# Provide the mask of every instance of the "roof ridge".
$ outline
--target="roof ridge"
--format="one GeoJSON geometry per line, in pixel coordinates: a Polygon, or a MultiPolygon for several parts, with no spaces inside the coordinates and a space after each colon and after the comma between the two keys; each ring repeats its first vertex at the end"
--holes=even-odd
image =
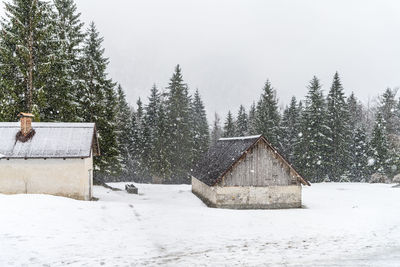
{"type": "Polygon", "coordinates": [[[259,138],[263,135],[254,135],[250,136],[245,136],[231,137],[221,138],[217,140],[219,141],[224,141],[235,140],[239,140],[254,139],[259,138]]]}
{"type": "MultiPolygon", "coordinates": [[[[95,123],[91,122],[32,122],[32,126],[36,128],[91,128],[95,126],[95,123]]],[[[20,127],[19,122],[0,122],[0,128],[18,128],[20,127]]]]}

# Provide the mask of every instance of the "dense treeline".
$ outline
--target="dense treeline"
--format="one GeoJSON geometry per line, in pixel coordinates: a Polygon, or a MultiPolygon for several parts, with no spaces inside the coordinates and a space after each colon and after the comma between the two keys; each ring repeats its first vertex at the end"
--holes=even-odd
{"type": "Polygon", "coordinates": [[[103,40],[93,22],[85,29],[73,0],[13,0],[5,3],[5,16],[1,22],[0,45],[0,121],[15,121],[18,113],[22,111],[35,113],[35,121],[96,122],[102,156],[95,159],[96,176],[108,180],[133,180],[141,182],[170,183],[189,183],[188,174],[208,147],[221,137],[262,134],[307,178],[314,182],[325,181],[369,181],[372,174],[380,174],[391,178],[399,172],[400,101],[396,100],[396,90],[386,89],[375,109],[364,107],[353,93],[346,98],[339,75],[335,74],[328,94],[324,95],[319,79],[314,77],[308,86],[308,93],[304,101],[298,101],[293,97],[290,103],[283,111],[278,108],[276,92],[269,81],[265,83],[259,100],[251,105],[248,110],[241,104],[237,113],[229,112],[223,126],[217,113],[210,133],[203,102],[198,89],[191,95],[188,85],[184,82],[180,65],[176,66],[168,85],[160,90],[154,84],[145,105],[140,98],[134,107],[128,104],[123,88],[108,77],[106,70],[109,62],[104,55],[103,40]]]}
{"type": "Polygon", "coordinates": [[[126,149],[126,154],[122,155],[124,164],[121,179],[133,179],[140,182],[167,183],[189,183],[189,172],[204,152],[208,149],[210,140],[209,129],[204,104],[197,89],[192,97],[188,87],[184,82],[180,66],[177,65],[167,88],[161,92],[154,84],[151,90],[147,105],[143,107],[142,101],[138,99],[136,110],[126,113],[133,115],[122,118],[123,124],[131,126],[121,130],[121,136],[125,136],[120,141],[122,149],[126,149]]]}
{"type": "Polygon", "coordinates": [[[400,172],[400,101],[396,99],[397,90],[388,88],[380,97],[375,108],[365,108],[353,93],[346,98],[338,72],[333,77],[332,85],[325,97],[318,77],[313,77],[308,86],[308,92],[304,101],[297,101],[294,96],[281,113],[277,104],[276,92],[269,81],[266,82],[261,95],[259,101],[251,106],[249,112],[241,105],[235,119],[229,110],[222,130],[217,114],[211,135],[213,143],[220,136],[240,136],[258,134],[263,134],[304,176],[313,182],[330,181],[377,181],[384,182],[400,172]]]}
{"type": "Polygon", "coordinates": [[[16,121],[18,112],[32,112],[35,116],[35,121],[52,122],[56,121],[71,122],[96,122],[102,156],[95,158],[96,176],[105,179],[134,179],[142,181],[169,182],[188,182],[187,174],[193,164],[208,147],[209,139],[208,125],[202,100],[198,91],[191,98],[188,87],[184,82],[178,65],[167,89],[162,93],[154,86],[151,91],[148,105],[144,106],[139,99],[136,111],[127,103],[123,89],[109,78],[106,72],[109,60],[104,56],[103,39],[92,22],[85,31],[79,13],[73,0],[55,0],[51,2],[38,0],[13,0],[5,3],[5,16],[1,23],[0,48],[0,121],[16,121]]]}
{"type": "Polygon", "coordinates": [[[103,40],[93,23],[84,31],[84,25],[80,20],[80,15],[73,0],[56,0],[52,2],[36,0],[13,0],[5,3],[5,15],[1,23],[0,50],[0,121],[15,121],[18,113],[22,111],[34,113],[36,121],[42,121],[95,122],[98,130],[102,157],[95,158],[96,172],[106,175],[115,175],[121,172],[119,159],[117,122],[116,118],[118,102],[117,92],[113,81],[107,77],[106,69],[108,64],[108,59],[104,57],[103,40]]]}

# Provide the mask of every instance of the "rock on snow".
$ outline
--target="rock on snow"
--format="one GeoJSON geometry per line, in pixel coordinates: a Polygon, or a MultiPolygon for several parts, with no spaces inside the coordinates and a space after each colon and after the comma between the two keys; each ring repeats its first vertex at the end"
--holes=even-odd
{"type": "MultiPolygon", "coordinates": [[[[96,202],[87,202],[45,195],[0,195],[0,266],[62,266],[68,264],[72,266],[152,266],[160,264],[170,266],[257,266],[261,265],[274,266],[400,266],[400,191],[383,184],[348,184],[326,183],[303,188],[303,202],[306,208],[287,210],[229,210],[208,208],[190,192],[190,185],[150,185],[136,184],[141,194],[135,195],[113,191],[100,187],[95,187],[94,194],[101,199],[96,202]]],[[[112,186],[124,188],[123,182],[112,186]]]]}

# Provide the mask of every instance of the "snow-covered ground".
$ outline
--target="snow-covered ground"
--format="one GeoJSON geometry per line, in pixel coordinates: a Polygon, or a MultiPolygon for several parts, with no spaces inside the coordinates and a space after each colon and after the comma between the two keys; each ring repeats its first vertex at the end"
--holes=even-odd
{"type": "MultiPolygon", "coordinates": [[[[149,185],[137,184],[141,195],[130,195],[124,192],[111,191],[102,187],[95,187],[95,195],[101,199],[96,202],[77,201],[65,198],[41,195],[0,195],[0,266],[101,266],[139,266],[143,265],[192,266],[400,266],[400,190],[384,184],[314,184],[303,189],[304,209],[280,210],[228,210],[208,208],[190,192],[190,185],[149,185]]],[[[123,188],[123,183],[111,185],[123,188]]]]}

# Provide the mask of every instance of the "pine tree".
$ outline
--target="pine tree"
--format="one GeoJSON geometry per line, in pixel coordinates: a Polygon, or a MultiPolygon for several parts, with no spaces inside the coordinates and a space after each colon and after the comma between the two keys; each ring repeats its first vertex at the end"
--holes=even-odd
{"type": "Polygon", "coordinates": [[[210,144],[211,146],[215,145],[215,144],[223,135],[223,130],[222,130],[220,118],[218,114],[216,112],[214,116],[213,128],[212,128],[210,144]]]}
{"type": "Polygon", "coordinates": [[[327,136],[329,141],[328,146],[329,147],[327,156],[328,162],[326,162],[328,167],[328,177],[333,181],[340,181],[341,177],[348,169],[348,163],[349,153],[348,149],[350,141],[349,136],[350,138],[349,116],[348,109],[345,98],[342,85],[337,71],[334,76],[332,85],[327,98],[327,107],[326,122],[328,127],[327,136]]]}
{"type": "Polygon", "coordinates": [[[192,145],[190,123],[190,98],[187,86],[183,81],[180,65],[177,65],[174,73],[169,83],[167,96],[167,113],[169,125],[168,139],[169,143],[169,151],[171,167],[174,172],[171,182],[178,183],[189,183],[189,175],[188,173],[191,167],[191,161],[190,163],[192,149],[191,144],[192,145]]]}
{"type": "Polygon", "coordinates": [[[79,104],[79,117],[86,122],[95,122],[99,136],[99,142],[102,156],[94,159],[95,163],[96,173],[105,178],[119,175],[121,168],[118,160],[119,154],[118,149],[116,125],[117,101],[116,93],[114,89],[115,83],[107,77],[106,71],[108,63],[108,59],[104,57],[104,50],[102,47],[103,38],[99,36],[94,23],[91,23],[88,30],[83,49],[83,57],[82,59],[84,68],[83,73],[83,81],[80,85],[78,94],[79,104]]]}
{"type": "Polygon", "coordinates": [[[248,135],[249,130],[248,129],[248,117],[245,109],[243,105],[240,105],[240,106],[237,117],[236,124],[236,136],[244,136],[248,135]]]}
{"type": "Polygon", "coordinates": [[[224,124],[223,135],[225,137],[231,137],[235,136],[235,124],[232,113],[229,110],[227,116],[227,117],[224,124]]]}
{"type": "Polygon", "coordinates": [[[198,90],[196,90],[192,104],[191,111],[191,120],[192,128],[191,126],[193,144],[192,145],[193,149],[192,150],[193,155],[192,158],[192,166],[196,166],[195,165],[206,151],[208,150],[210,137],[209,128],[205,108],[202,100],[198,90]]]}
{"type": "Polygon", "coordinates": [[[55,61],[55,51],[52,50],[55,39],[53,17],[54,19],[54,13],[47,2],[38,0],[13,0],[5,3],[5,18],[1,21],[2,31],[2,35],[0,39],[0,78],[0,95],[2,95],[0,111],[0,115],[2,120],[12,121],[16,119],[16,115],[21,111],[32,112],[36,113],[36,120],[40,120],[43,115],[40,109],[46,104],[45,93],[48,86],[47,80],[51,72],[52,67],[55,61]]]}
{"type": "Polygon", "coordinates": [[[300,125],[301,120],[300,115],[300,111],[295,97],[292,97],[291,101],[290,106],[285,108],[283,115],[282,122],[281,127],[282,125],[282,152],[288,160],[291,163],[295,165],[295,149],[299,142],[299,134],[301,130],[300,125]]]}
{"type": "Polygon", "coordinates": [[[384,174],[387,174],[389,171],[389,162],[390,158],[388,140],[386,127],[386,123],[384,119],[382,113],[378,112],[371,139],[370,144],[371,150],[371,156],[370,163],[372,171],[384,174]]]}
{"type": "Polygon", "coordinates": [[[303,175],[305,177],[313,182],[320,182],[325,179],[327,172],[327,168],[326,164],[327,160],[327,150],[328,146],[326,116],[325,102],[320,83],[317,77],[314,76],[308,87],[308,93],[306,97],[306,105],[302,114],[301,131],[299,135],[301,141],[295,154],[298,162],[297,164],[298,168],[303,175]]]}
{"type": "Polygon", "coordinates": [[[256,109],[256,105],[253,101],[253,103],[250,108],[248,118],[248,131],[249,135],[257,135],[257,118],[256,109]]]}
{"type": "Polygon", "coordinates": [[[263,89],[263,92],[257,105],[257,109],[256,128],[257,132],[267,138],[271,144],[279,150],[281,149],[280,138],[280,115],[278,111],[277,100],[276,101],[275,91],[272,86],[268,79],[263,89]]]}

